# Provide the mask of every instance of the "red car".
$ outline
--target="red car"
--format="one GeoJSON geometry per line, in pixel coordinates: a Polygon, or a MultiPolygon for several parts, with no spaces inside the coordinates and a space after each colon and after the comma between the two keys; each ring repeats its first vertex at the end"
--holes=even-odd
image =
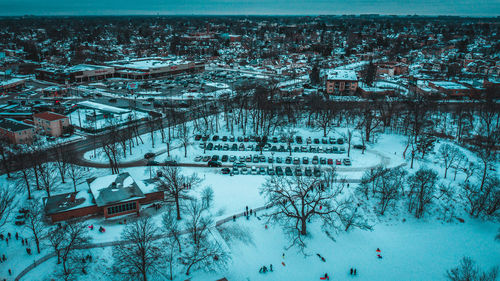
{"type": "Polygon", "coordinates": [[[341,165],[341,161],[337,159],[336,161],[336,165],[341,165]]]}
{"type": "Polygon", "coordinates": [[[328,165],[333,165],[333,159],[328,159],[327,162],[328,165]]]}

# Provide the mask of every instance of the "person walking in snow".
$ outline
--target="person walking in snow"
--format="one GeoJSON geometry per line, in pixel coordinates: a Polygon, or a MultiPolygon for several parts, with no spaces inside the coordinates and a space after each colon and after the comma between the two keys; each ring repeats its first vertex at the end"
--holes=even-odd
{"type": "Polygon", "coordinates": [[[268,270],[266,266],[263,266],[263,271],[265,274],[268,270]]]}
{"type": "Polygon", "coordinates": [[[354,269],[354,273],[352,274],[356,275],[356,269],[354,269]]]}
{"type": "Polygon", "coordinates": [[[271,263],[270,265],[270,271],[272,272],[273,271],[273,267],[271,263]]]}
{"type": "Polygon", "coordinates": [[[353,275],[353,268],[350,268],[350,275],[353,275]]]}

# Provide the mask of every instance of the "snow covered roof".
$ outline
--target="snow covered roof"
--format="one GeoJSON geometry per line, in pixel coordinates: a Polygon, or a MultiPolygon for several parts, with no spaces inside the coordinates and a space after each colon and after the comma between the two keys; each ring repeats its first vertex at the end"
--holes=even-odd
{"type": "Polygon", "coordinates": [[[454,82],[448,81],[432,81],[433,84],[439,87],[441,87],[445,89],[457,89],[462,90],[469,89],[465,86],[454,82]]]}
{"type": "Polygon", "coordinates": [[[95,205],[92,201],[89,191],[78,191],[80,192],[75,192],[53,195],[50,197],[44,198],[45,202],[45,211],[47,215],[59,213],[71,210],[95,205]]]}
{"type": "Polygon", "coordinates": [[[326,73],[326,79],[329,80],[341,80],[356,81],[358,80],[356,72],[353,70],[344,70],[338,69],[336,70],[331,70],[326,73]]]}
{"type": "Polygon", "coordinates": [[[128,172],[119,174],[104,176],[87,180],[90,190],[95,199],[96,203],[98,207],[144,198],[146,197],[135,181],[128,172]]]}
{"type": "Polygon", "coordinates": [[[130,110],[111,106],[103,104],[90,101],[85,101],[77,103],[79,106],[94,109],[116,114],[122,114],[130,112],[130,110]]]}

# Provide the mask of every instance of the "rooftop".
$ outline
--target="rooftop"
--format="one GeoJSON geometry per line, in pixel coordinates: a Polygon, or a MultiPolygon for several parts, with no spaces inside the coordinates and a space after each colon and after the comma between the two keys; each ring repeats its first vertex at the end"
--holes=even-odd
{"type": "Polygon", "coordinates": [[[462,90],[469,89],[465,86],[454,82],[448,81],[433,81],[432,83],[437,86],[440,87],[447,89],[462,90]]]}
{"type": "Polygon", "coordinates": [[[336,70],[332,70],[327,72],[326,74],[327,78],[325,79],[330,80],[342,80],[353,81],[357,81],[358,79],[356,72],[353,70],[342,70],[338,69],[336,70]]]}
{"type": "Polygon", "coordinates": [[[35,114],[34,115],[35,118],[38,118],[49,121],[53,121],[63,119],[68,118],[67,116],[60,114],[52,112],[46,111],[48,112],[43,112],[35,114]]]}
{"type": "Polygon", "coordinates": [[[104,177],[92,178],[87,180],[90,190],[94,198],[96,203],[99,207],[138,199],[145,198],[144,194],[135,181],[128,172],[122,174],[103,176],[104,177]]]}
{"type": "Polygon", "coordinates": [[[44,198],[45,202],[45,211],[48,215],[62,212],[77,208],[87,207],[89,206],[96,205],[92,201],[91,194],[87,191],[78,191],[80,192],[75,192],[53,195],[47,198],[44,198]]]}
{"type": "Polygon", "coordinates": [[[14,132],[27,130],[33,128],[33,126],[20,121],[14,120],[15,119],[5,118],[7,119],[0,120],[0,128],[4,129],[8,131],[14,132]]]}

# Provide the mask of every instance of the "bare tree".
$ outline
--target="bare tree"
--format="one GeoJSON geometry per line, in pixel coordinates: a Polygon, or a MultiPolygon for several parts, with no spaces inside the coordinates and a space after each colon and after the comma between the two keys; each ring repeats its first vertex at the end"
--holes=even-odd
{"type": "Polygon", "coordinates": [[[178,259],[181,253],[177,251],[177,246],[175,245],[179,242],[178,241],[174,236],[167,236],[163,242],[162,245],[163,252],[162,259],[163,263],[167,268],[168,266],[168,276],[169,280],[173,280],[174,268],[178,259]]]}
{"type": "Polygon", "coordinates": [[[498,177],[488,176],[485,180],[483,186],[475,182],[467,181],[462,184],[462,194],[465,198],[467,203],[467,210],[471,216],[476,217],[482,214],[488,215],[492,215],[496,213],[500,208],[500,180],[498,177]]]}
{"type": "Polygon", "coordinates": [[[315,220],[322,222],[324,231],[334,231],[343,228],[338,224],[342,222],[343,212],[351,205],[349,200],[341,197],[345,184],[344,180],[337,183],[336,172],[332,169],[324,173],[321,178],[311,177],[280,177],[276,176],[269,178],[263,186],[260,192],[273,207],[267,215],[268,219],[276,222],[282,225],[291,242],[291,246],[298,245],[302,250],[305,245],[303,238],[308,234],[307,229],[308,222],[315,220]]]}
{"type": "Polygon", "coordinates": [[[120,274],[126,276],[130,279],[140,279],[144,281],[148,281],[148,274],[157,269],[159,264],[161,255],[160,244],[155,238],[160,234],[159,228],[155,224],[149,217],[142,217],[124,229],[121,235],[122,240],[128,242],[120,243],[113,248],[114,264],[114,269],[120,274]]]}
{"type": "Polygon", "coordinates": [[[57,144],[55,147],[55,151],[56,153],[54,159],[55,166],[59,172],[59,173],[62,183],[65,183],[65,178],[67,170],[69,164],[69,160],[71,155],[71,152],[66,149],[66,147],[61,144],[57,144]]]}
{"type": "Polygon", "coordinates": [[[437,182],[437,174],[434,170],[430,169],[421,168],[414,174],[410,176],[408,180],[409,184],[408,203],[408,208],[409,212],[414,212],[415,216],[419,219],[424,214],[427,206],[431,203],[434,196],[435,191],[437,182]]]}
{"type": "Polygon", "coordinates": [[[44,213],[43,209],[40,204],[33,200],[28,202],[26,217],[26,222],[25,226],[32,232],[37,248],[37,252],[40,253],[40,239],[45,235],[45,231],[46,227],[43,221],[44,217],[44,213]]]}
{"type": "Polygon", "coordinates": [[[484,271],[476,265],[476,262],[469,257],[463,257],[458,266],[446,271],[446,276],[448,280],[453,281],[496,281],[498,276],[498,267],[494,267],[489,271],[484,271]]]}
{"type": "Polygon", "coordinates": [[[378,199],[379,211],[382,216],[385,212],[388,206],[390,206],[393,202],[398,200],[400,195],[400,188],[405,184],[406,176],[407,172],[401,168],[387,169],[389,168],[384,168],[378,175],[375,181],[375,193],[374,197],[378,199]]]}
{"type": "Polygon", "coordinates": [[[439,147],[438,153],[439,152],[440,157],[443,161],[445,170],[444,174],[444,178],[446,178],[448,169],[454,165],[460,159],[461,155],[461,154],[460,150],[456,147],[452,145],[448,144],[444,144],[439,147]]]}
{"type": "Polygon", "coordinates": [[[227,252],[217,239],[210,235],[210,227],[214,226],[213,218],[210,213],[210,210],[213,198],[213,192],[209,187],[203,190],[201,199],[194,198],[189,201],[186,207],[187,218],[186,221],[186,225],[191,237],[192,241],[182,256],[183,263],[187,265],[186,274],[188,276],[193,268],[202,268],[206,269],[213,266],[220,267],[226,264],[228,260],[227,252]]]}
{"type": "Polygon", "coordinates": [[[77,184],[78,182],[86,177],[87,173],[84,168],[75,164],[71,163],[69,165],[68,163],[67,172],[68,176],[71,180],[73,184],[74,190],[74,192],[77,192],[77,188],[76,190],[77,184]]]}
{"type": "Polygon", "coordinates": [[[4,185],[0,186],[0,227],[4,225],[7,221],[12,210],[14,206],[13,201],[15,197],[15,189],[13,189],[8,185],[4,185]]]}
{"type": "MultiPolygon", "coordinates": [[[[348,129],[346,134],[344,136],[345,140],[346,139],[348,146],[348,151],[347,149],[348,155],[346,156],[350,157],[351,144],[353,135],[351,130],[349,129],[348,129]]],[[[364,151],[364,148],[363,149],[364,151]]]]}
{"type": "Polygon", "coordinates": [[[186,158],[187,156],[187,147],[189,144],[190,138],[191,136],[189,128],[186,123],[187,122],[185,122],[178,126],[178,135],[184,148],[185,156],[186,158]]]}
{"type": "Polygon", "coordinates": [[[40,181],[46,192],[48,197],[52,196],[51,195],[51,190],[54,186],[56,182],[56,169],[53,163],[49,162],[39,164],[38,172],[40,179],[40,181]]]}
{"type": "Polygon", "coordinates": [[[62,263],[63,269],[62,273],[65,280],[67,280],[78,271],[75,270],[73,262],[78,260],[73,258],[76,256],[75,250],[83,248],[91,239],[88,235],[88,231],[87,227],[84,223],[72,221],[70,221],[63,226],[59,225],[50,231],[48,235],[48,239],[58,258],[58,264],[62,263]]]}
{"type": "Polygon", "coordinates": [[[181,241],[181,237],[180,239],[181,233],[179,222],[173,209],[169,208],[164,214],[162,218],[162,221],[165,231],[164,233],[169,237],[173,237],[173,243],[174,241],[176,246],[177,245],[179,253],[180,252],[182,252],[181,241]]]}
{"type": "Polygon", "coordinates": [[[160,190],[164,190],[168,195],[174,199],[176,206],[177,215],[177,219],[180,220],[181,219],[180,210],[180,200],[184,198],[186,193],[191,189],[195,188],[203,181],[195,173],[189,176],[183,175],[180,168],[176,166],[162,166],[158,171],[162,174],[158,179],[157,185],[160,190]]]}

